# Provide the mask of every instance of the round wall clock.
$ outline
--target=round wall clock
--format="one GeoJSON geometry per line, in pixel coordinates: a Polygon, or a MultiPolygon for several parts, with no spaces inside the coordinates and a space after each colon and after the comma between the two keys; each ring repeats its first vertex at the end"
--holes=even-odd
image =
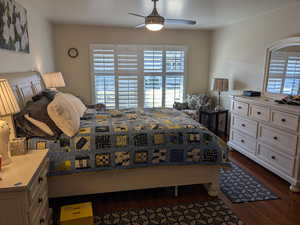
{"type": "Polygon", "coordinates": [[[69,57],[74,58],[78,57],[79,53],[78,49],[74,48],[70,48],[68,51],[68,53],[69,57]]]}

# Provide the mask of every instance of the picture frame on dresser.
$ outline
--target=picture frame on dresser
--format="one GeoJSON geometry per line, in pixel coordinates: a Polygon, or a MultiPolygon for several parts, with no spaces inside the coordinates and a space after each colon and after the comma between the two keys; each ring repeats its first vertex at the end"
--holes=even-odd
{"type": "Polygon", "coordinates": [[[300,192],[300,106],[295,105],[280,104],[274,101],[290,95],[299,95],[300,90],[300,72],[294,72],[294,76],[290,76],[293,60],[300,60],[300,37],[292,37],[277,42],[268,47],[266,53],[266,61],[264,79],[262,91],[263,95],[260,97],[232,96],[231,103],[231,116],[230,137],[228,143],[230,147],[246,156],[290,183],[290,190],[293,192],[300,192]],[[279,59],[284,69],[280,70],[274,65],[279,59]]]}

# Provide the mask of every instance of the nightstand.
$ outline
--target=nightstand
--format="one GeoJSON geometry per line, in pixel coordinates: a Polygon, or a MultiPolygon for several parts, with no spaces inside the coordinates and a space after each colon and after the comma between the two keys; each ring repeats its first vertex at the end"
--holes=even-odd
{"type": "Polygon", "coordinates": [[[48,150],[37,150],[35,151],[31,151],[24,155],[16,156],[12,157],[12,163],[9,165],[4,167],[0,173],[1,180],[0,181],[0,225],[49,225],[51,220],[51,212],[48,205],[48,194],[47,175],[49,163],[47,156],[48,150]]]}
{"type": "Polygon", "coordinates": [[[205,111],[201,110],[199,112],[199,123],[200,123],[205,126],[210,130],[216,134],[219,135],[223,135],[227,136],[228,122],[228,110],[213,111],[203,110],[205,111]]]}

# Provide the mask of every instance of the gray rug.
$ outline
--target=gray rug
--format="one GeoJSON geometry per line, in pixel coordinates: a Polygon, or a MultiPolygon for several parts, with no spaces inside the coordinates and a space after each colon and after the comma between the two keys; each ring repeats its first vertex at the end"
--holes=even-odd
{"type": "Polygon", "coordinates": [[[274,193],[262,184],[254,177],[244,170],[232,162],[232,169],[225,171],[221,170],[220,183],[221,189],[224,194],[234,203],[241,203],[258,201],[265,200],[271,200],[280,199],[274,193]]]}
{"type": "Polygon", "coordinates": [[[225,205],[223,201],[218,199],[210,201],[198,202],[182,205],[178,205],[170,207],[150,208],[131,210],[116,212],[95,217],[95,225],[244,225],[244,223],[225,205]]]}

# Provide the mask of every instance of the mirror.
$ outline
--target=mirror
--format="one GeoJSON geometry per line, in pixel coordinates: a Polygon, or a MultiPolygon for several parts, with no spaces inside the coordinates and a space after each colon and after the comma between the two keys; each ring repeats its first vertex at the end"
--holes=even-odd
{"type": "Polygon", "coordinates": [[[283,95],[300,95],[300,38],[291,38],[280,41],[267,50],[267,59],[265,79],[264,86],[265,93],[269,93],[274,95],[278,94],[283,95]]]}

